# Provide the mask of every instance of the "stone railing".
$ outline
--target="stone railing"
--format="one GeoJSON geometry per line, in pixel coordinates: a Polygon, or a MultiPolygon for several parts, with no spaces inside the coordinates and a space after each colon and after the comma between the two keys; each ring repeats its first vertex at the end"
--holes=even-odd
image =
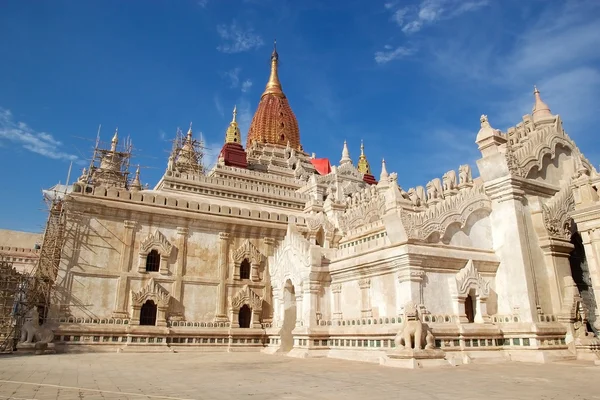
{"type": "Polygon", "coordinates": [[[389,245],[390,243],[386,232],[379,232],[379,233],[359,239],[340,244],[335,254],[335,258],[341,258],[345,257],[373,249],[380,248],[389,245]]]}

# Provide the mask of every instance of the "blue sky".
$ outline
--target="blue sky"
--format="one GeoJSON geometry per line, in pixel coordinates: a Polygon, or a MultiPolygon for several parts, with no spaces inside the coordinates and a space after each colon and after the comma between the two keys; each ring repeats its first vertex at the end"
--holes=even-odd
{"type": "Polygon", "coordinates": [[[390,172],[396,171],[404,189],[424,183],[465,162],[474,166],[479,153],[474,142],[481,114],[487,114],[493,127],[504,130],[520,121],[522,115],[531,111],[535,83],[554,113],[562,115],[565,128],[595,166],[600,162],[600,146],[594,124],[600,105],[600,5],[599,1],[385,0],[229,0],[127,1],[109,0],[28,2],[3,0],[0,10],[0,110],[0,160],[6,194],[0,199],[0,228],[41,231],[45,218],[40,190],[65,181],[70,160],[74,160],[74,177],[90,159],[98,125],[102,124],[101,139],[108,143],[117,125],[121,135],[130,135],[135,149],[133,162],[142,166],[142,181],[154,185],[162,175],[177,126],[185,130],[192,120],[195,134],[201,132],[213,154],[219,150],[235,104],[244,136],[266,82],[273,39],[277,37],[282,85],[298,118],[304,150],[339,162],[343,141],[347,139],[353,159],[358,159],[361,138],[375,175],[379,175],[381,157],[385,157],[390,172]]]}

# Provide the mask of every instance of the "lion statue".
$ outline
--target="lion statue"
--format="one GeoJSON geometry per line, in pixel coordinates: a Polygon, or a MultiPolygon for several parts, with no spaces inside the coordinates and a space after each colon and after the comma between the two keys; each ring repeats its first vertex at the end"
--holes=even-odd
{"type": "Polygon", "coordinates": [[[456,179],[456,173],[454,170],[450,170],[444,174],[442,178],[443,184],[443,190],[445,191],[449,191],[455,189],[457,184],[456,179]]]}
{"type": "Polygon", "coordinates": [[[51,329],[44,325],[39,325],[39,314],[36,307],[34,307],[26,314],[25,321],[21,329],[21,334],[20,343],[51,343],[54,337],[54,333],[51,329]]]}
{"type": "Polygon", "coordinates": [[[426,186],[427,190],[427,199],[428,201],[435,200],[439,198],[443,198],[443,194],[442,183],[440,179],[436,178],[429,182],[428,182],[426,186]]]}
{"type": "Polygon", "coordinates": [[[398,349],[412,349],[417,350],[430,349],[434,349],[434,337],[428,327],[421,322],[417,307],[414,303],[410,302],[406,304],[404,311],[404,322],[401,330],[395,337],[394,341],[398,349]]]}

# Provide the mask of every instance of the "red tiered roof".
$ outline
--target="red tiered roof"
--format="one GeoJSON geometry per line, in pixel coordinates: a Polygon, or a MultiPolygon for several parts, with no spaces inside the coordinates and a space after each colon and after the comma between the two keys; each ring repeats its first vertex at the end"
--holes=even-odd
{"type": "Polygon", "coordinates": [[[331,171],[331,165],[328,159],[326,158],[321,158],[317,159],[315,158],[311,158],[310,160],[316,171],[321,175],[326,175],[330,173],[331,171]]]}

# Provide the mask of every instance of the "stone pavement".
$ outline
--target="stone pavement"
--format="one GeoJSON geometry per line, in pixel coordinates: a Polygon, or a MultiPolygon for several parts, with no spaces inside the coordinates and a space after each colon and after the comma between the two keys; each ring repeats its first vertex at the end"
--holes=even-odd
{"type": "Polygon", "coordinates": [[[276,400],[309,399],[313,400],[328,399],[459,399],[463,400],[486,399],[600,399],[600,368],[584,363],[573,362],[542,365],[518,363],[507,363],[486,365],[474,364],[457,367],[419,370],[394,369],[371,364],[330,359],[297,359],[253,353],[164,353],[158,354],[103,353],[99,354],[62,354],[39,356],[0,355],[0,399],[172,399],[272,399],[276,400]]]}

